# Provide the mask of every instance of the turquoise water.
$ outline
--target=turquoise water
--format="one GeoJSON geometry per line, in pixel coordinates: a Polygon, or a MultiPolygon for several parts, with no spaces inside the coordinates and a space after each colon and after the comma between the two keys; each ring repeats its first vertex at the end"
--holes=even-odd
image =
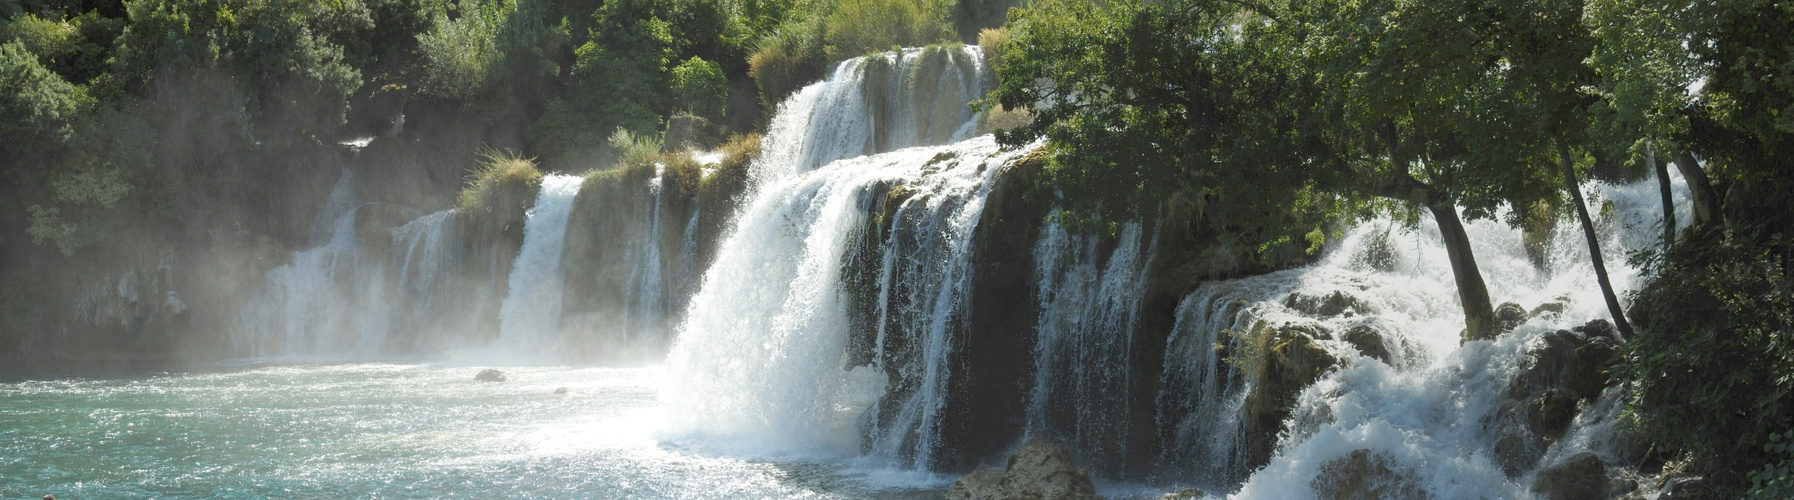
{"type": "Polygon", "coordinates": [[[0,384],[0,498],[36,498],[53,493],[59,498],[390,498],[394,497],[537,498],[940,498],[939,482],[892,480],[893,475],[854,466],[853,459],[821,457],[775,459],[720,456],[667,436],[657,396],[658,368],[513,368],[509,383],[473,382],[477,367],[383,364],[250,367],[122,380],[40,381],[0,384]]]}

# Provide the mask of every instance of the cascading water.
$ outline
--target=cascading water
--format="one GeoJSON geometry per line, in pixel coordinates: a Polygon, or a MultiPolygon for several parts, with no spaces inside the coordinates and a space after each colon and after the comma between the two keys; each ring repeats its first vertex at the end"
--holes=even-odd
{"type": "Polygon", "coordinates": [[[661,250],[661,215],[664,202],[661,195],[665,166],[656,164],[656,174],[647,183],[649,205],[640,224],[647,229],[630,247],[628,260],[633,262],[625,297],[627,303],[622,320],[626,344],[636,344],[646,341],[662,346],[662,320],[666,305],[664,301],[663,267],[665,263],[661,250]]]}
{"type": "MultiPolygon", "coordinates": [[[[1561,221],[1555,231],[1547,266],[1535,267],[1525,252],[1518,231],[1500,222],[1477,221],[1466,224],[1481,270],[1496,301],[1559,303],[1562,312],[1537,314],[1497,340],[1459,344],[1462,310],[1440,297],[1456,297],[1447,257],[1430,221],[1408,230],[1387,219],[1354,227],[1319,263],[1303,268],[1203,285],[1183,301],[1166,355],[1158,410],[1166,478],[1226,492],[1243,479],[1238,498],[1312,498],[1324,467],[1361,449],[1379,458],[1414,487],[1441,498],[1525,497],[1529,476],[1509,478],[1497,462],[1488,423],[1500,407],[1511,380],[1530,365],[1529,349],[1548,333],[1607,316],[1576,221],[1561,221]],[[1339,335],[1357,328],[1374,328],[1391,357],[1388,363],[1372,360],[1343,339],[1317,342],[1344,363],[1302,392],[1270,465],[1242,479],[1240,404],[1250,386],[1213,346],[1225,344],[1237,352],[1238,340],[1224,331],[1250,331],[1257,325],[1306,325],[1339,335]],[[1336,294],[1350,299],[1316,313],[1313,299],[1336,294]]],[[[1637,270],[1625,265],[1626,252],[1659,246],[1661,213],[1654,180],[1619,186],[1591,183],[1583,189],[1613,206],[1598,226],[1615,286],[1621,294],[1643,284],[1637,270]]],[[[1564,457],[1567,447],[1586,449],[1606,443],[1593,431],[1572,429],[1572,437],[1553,445],[1547,457],[1564,457]]],[[[1686,206],[1686,186],[1676,178],[1678,206],[1686,206]]],[[[1612,410],[1611,393],[1595,405],[1612,410]]],[[[1594,425],[1599,419],[1583,418],[1577,426],[1594,425]]]]}
{"type": "Polygon", "coordinates": [[[851,59],[838,64],[827,80],[805,87],[781,104],[768,128],[760,160],[756,162],[755,182],[762,184],[796,173],[812,170],[838,160],[916,146],[948,144],[969,138],[976,118],[966,103],[983,97],[989,75],[978,46],[917,48],[851,59]]]}
{"type": "Polygon", "coordinates": [[[457,211],[452,209],[428,214],[392,230],[388,265],[397,270],[393,285],[394,319],[389,334],[399,351],[405,353],[427,352],[442,347],[442,343],[450,339],[461,337],[470,326],[478,322],[471,316],[479,311],[478,302],[468,305],[466,298],[459,296],[455,276],[463,262],[458,237],[457,211]]]}
{"type": "Polygon", "coordinates": [[[383,266],[364,257],[356,241],[355,218],[362,206],[354,190],[354,175],[345,168],[314,223],[314,240],[322,240],[321,246],[293,253],[293,261],[266,272],[264,285],[245,303],[240,317],[241,327],[235,331],[233,351],[238,356],[258,358],[308,356],[335,356],[370,357],[378,354],[384,345],[390,315],[383,266]],[[318,228],[329,228],[328,232],[318,232],[318,228]]]}
{"type": "Polygon", "coordinates": [[[1144,295],[1146,264],[1152,259],[1143,241],[1141,224],[1125,224],[1105,264],[1101,264],[1101,242],[1094,236],[1071,236],[1061,224],[1046,224],[1034,249],[1036,289],[1039,302],[1034,380],[1027,417],[1029,435],[1059,439],[1078,451],[1087,465],[1101,470],[1126,469],[1125,449],[1131,412],[1149,410],[1133,408],[1128,395],[1135,382],[1129,362],[1139,321],[1140,303],[1144,295]]]}
{"type": "Polygon", "coordinates": [[[574,199],[583,180],[579,175],[546,175],[534,204],[525,217],[523,242],[508,278],[509,292],[501,304],[499,316],[500,326],[497,344],[501,356],[516,359],[540,356],[550,347],[559,328],[564,277],[562,262],[567,223],[574,199]]]}
{"type": "Polygon", "coordinates": [[[938,148],[919,148],[849,160],[766,187],[744,211],[697,294],[668,362],[672,378],[665,395],[688,434],[758,450],[853,453],[862,412],[875,404],[867,449],[907,467],[924,468],[938,442],[935,432],[948,374],[946,359],[958,328],[969,277],[969,241],[996,169],[1021,152],[1003,152],[987,137],[938,148]],[[880,297],[877,366],[847,367],[849,292],[841,277],[841,264],[857,232],[874,222],[876,198],[898,188],[907,198],[892,212],[882,274],[873,296],[880,297]]]}

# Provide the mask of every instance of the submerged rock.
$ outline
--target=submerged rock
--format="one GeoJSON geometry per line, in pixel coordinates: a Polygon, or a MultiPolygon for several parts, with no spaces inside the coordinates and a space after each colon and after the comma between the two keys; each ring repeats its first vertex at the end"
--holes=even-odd
{"type": "Polygon", "coordinates": [[[1097,499],[1095,489],[1088,473],[1074,464],[1064,447],[1051,441],[1034,440],[1025,444],[1010,456],[1005,470],[985,469],[975,471],[956,482],[947,493],[948,500],[1006,500],[1013,499],[1074,500],[1097,499]]]}
{"type": "Polygon", "coordinates": [[[1509,302],[1505,302],[1496,307],[1494,312],[1498,327],[1497,332],[1506,332],[1512,330],[1529,319],[1529,315],[1525,309],[1517,303],[1509,302]]]}
{"type": "Polygon", "coordinates": [[[1404,500],[1411,499],[1415,500],[1431,498],[1419,485],[1419,481],[1414,472],[1403,467],[1386,453],[1358,449],[1343,457],[1321,464],[1319,474],[1309,485],[1322,500],[1393,499],[1404,500]]]}
{"type": "Polygon", "coordinates": [[[473,380],[484,382],[504,382],[508,380],[508,376],[505,372],[495,369],[484,369],[477,373],[473,380]]]}
{"type": "Polygon", "coordinates": [[[1369,308],[1359,299],[1340,291],[1336,291],[1325,295],[1311,295],[1298,292],[1292,293],[1284,299],[1284,306],[1311,316],[1324,318],[1338,316],[1349,312],[1358,313],[1368,312],[1369,308]]]}
{"type": "Polygon", "coordinates": [[[554,394],[559,395],[564,395],[569,393],[569,389],[565,387],[560,387],[554,390],[554,394]]]}
{"type": "Polygon", "coordinates": [[[1573,456],[1559,464],[1540,470],[1536,475],[1531,490],[1537,497],[1546,500],[1604,499],[1609,497],[1609,483],[1605,464],[1594,453],[1584,452],[1573,456]]]}

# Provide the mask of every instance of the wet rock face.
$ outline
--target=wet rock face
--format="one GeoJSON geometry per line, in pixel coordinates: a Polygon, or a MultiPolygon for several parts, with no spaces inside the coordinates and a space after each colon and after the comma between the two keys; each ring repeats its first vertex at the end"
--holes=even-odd
{"type": "Polygon", "coordinates": [[[1034,440],[1025,444],[1011,455],[1005,470],[985,469],[975,471],[956,482],[947,493],[948,500],[999,500],[1022,499],[1057,500],[1093,500],[1099,498],[1088,473],[1074,464],[1064,447],[1051,441],[1034,440]]]}
{"type": "Polygon", "coordinates": [[[1526,310],[1517,303],[1507,302],[1499,305],[1494,311],[1498,327],[1497,330],[1501,332],[1511,331],[1516,327],[1525,322],[1529,317],[1526,310]]]}
{"type": "Polygon", "coordinates": [[[1291,309],[1313,317],[1328,318],[1343,315],[1348,315],[1370,310],[1360,299],[1340,291],[1335,291],[1325,295],[1312,295],[1300,293],[1293,293],[1285,298],[1284,305],[1291,309]]]}
{"type": "Polygon", "coordinates": [[[1246,463],[1248,468],[1258,468],[1268,463],[1284,425],[1301,392],[1338,364],[1339,360],[1318,344],[1315,339],[1300,330],[1287,328],[1261,329],[1251,335],[1271,335],[1269,339],[1249,339],[1248,342],[1262,342],[1267,347],[1256,364],[1256,373],[1251,375],[1253,383],[1247,394],[1245,402],[1246,463]]]}
{"type": "Polygon", "coordinates": [[[1403,468],[1388,454],[1361,449],[1352,452],[1346,456],[1321,464],[1319,475],[1309,484],[1319,498],[1324,500],[1369,499],[1420,500],[1430,498],[1426,491],[1420,487],[1418,479],[1414,472],[1403,468]]]}
{"type": "Polygon", "coordinates": [[[1343,340],[1350,344],[1366,357],[1379,360],[1386,364],[1394,365],[1394,357],[1385,345],[1383,333],[1374,327],[1366,325],[1360,325],[1352,328],[1343,336],[1343,340]]]}
{"type": "Polygon", "coordinates": [[[1548,447],[1564,437],[1580,410],[1598,398],[1610,383],[1607,372],[1617,359],[1617,344],[1611,337],[1600,334],[1605,321],[1598,320],[1573,331],[1562,330],[1542,335],[1530,350],[1531,365],[1510,382],[1507,401],[1492,423],[1496,430],[1493,445],[1494,457],[1510,477],[1519,477],[1537,465],[1548,447]]]}
{"type": "Polygon", "coordinates": [[[1599,457],[1591,453],[1585,452],[1573,456],[1561,463],[1541,470],[1536,475],[1531,491],[1539,498],[1545,500],[1566,500],[1603,499],[1609,497],[1609,484],[1606,467],[1599,457]]]}

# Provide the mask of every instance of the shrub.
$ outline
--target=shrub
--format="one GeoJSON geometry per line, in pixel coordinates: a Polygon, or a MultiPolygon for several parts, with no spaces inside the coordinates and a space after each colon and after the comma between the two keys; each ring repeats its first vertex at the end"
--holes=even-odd
{"type": "Polygon", "coordinates": [[[0,41],[15,41],[21,44],[30,52],[36,55],[41,63],[47,66],[54,66],[57,61],[74,53],[77,48],[77,27],[65,21],[54,21],[38,17],[34,14],[27,14],[0,26],[0,41]]]}
{"type": "Polygon", "coordinates": [[[1748,474],[1752,486],[1747,494],[1747,498],[1764,500],[1794,498],[1794,431],[1768,435],[1768,442],[1763,444],[1763,451],[1775,460],[1759,469],[1748,474]]]}
{"type": "Polygon", "coordinates": [[[822,44],[822,25],[818,22],[792,21],[781,25],[762,37],[755,51],[749,58],[749,74],[755,81],[767,105],[771,107],[809,83],[823,78],[826,74],[828,63],[822,44]]]}
{"type": "Polygon", "coordinates": [[[986,63],[991,67],[995,67],[1001,64],[1002,54],[1006,44],[1012,39],[1012,35],[1006,27],[985,28],[979,32],[977,38],[977,43],[983,52],[986,63]]]}
{"type": "Polygon", "coordinates": [[[617,153],[619,168],[651,164],[656,161],[661,153],[663,145],[661,138],[657,135],[641,134],[633,134],[626,129],[618,127],[608,139],[609,146],[617,153]]]}
{"type": "Polygon", "coordinates": [[[495,196],[501,191],[523,190],[532,191],[540,184],[544,175],[537,167],[533,158],[524,157],[510,150],[485,149],[480,152],[481,159],[479,168],[470,175],[466,186],[458,196],[459,206],[465,211],[487,211],[492,209],[495,196]]]}
{"type": "Polygon", "coordinates": [[[672,89],[676,97],[678,107],[692,114],[711,119],[723,118],[727,95],[727,81],[721,67],[717,64],[694,56],[673,69],[671,73],[672,89]]]}
{"type": "Polygon", "coordinates": [[[1615,372],[1630,383],[1628,415],[1648,437],[1666,450],[1681,450],[1722,496],[1737,497],[1748,485],[1744,473],[1761,468],[1773,458],[1760,447],[1769,440],[1769,433],[1794,425],[1794,320],[1794,288],[1778,256],[1757,245],[1728,232],[1690,234],[1657,269],[1657,278],[1636,295],[1631,311],[1638,333],[1622,346],[1624,357],[1615,372]]]}

